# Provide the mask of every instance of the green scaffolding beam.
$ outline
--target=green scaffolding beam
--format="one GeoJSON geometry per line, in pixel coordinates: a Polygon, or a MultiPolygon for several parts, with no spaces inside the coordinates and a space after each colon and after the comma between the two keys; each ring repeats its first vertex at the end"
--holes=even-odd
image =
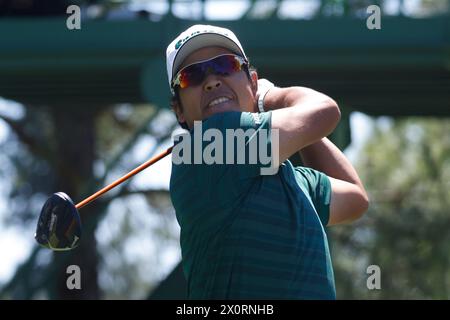
{"type": "MultiPolygon", "coordinates": [[[[310,21],[298,20],[261,20],[219,21],[213,23],[233,29],[242,42],[252,62],[259,70],[261,76],[271,79],[280,86],[293,85],[309,86],[326,93],[353,109],[375,115],[448,115],[450,111],[450,27],[448,16],[425,19],[415,19],[400,17],[383,17],[381,30],[368,30],[363,19],[347,18],[318,18],[310,21]]],[[[102,105],[123,102],[137,103],[151,102],[166,108],[170,94],[166,80],[165,61],[165,49],[173,37],[190,25],[201,21],[185,21],[168,16],[158,23],[144,20],[120,21],[84,21],[81,30],[67,30],[64,18],[35,19],[1,19],[0,24],[1,35],[0,50],[0,96],[30,104],[62,105],[66,102],[94,105],[102,105]]]]}

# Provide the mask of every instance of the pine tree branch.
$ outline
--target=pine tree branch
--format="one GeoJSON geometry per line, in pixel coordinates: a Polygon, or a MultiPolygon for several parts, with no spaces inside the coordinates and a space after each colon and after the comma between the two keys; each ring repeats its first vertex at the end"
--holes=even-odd
{"type": "Polygon", "coordinates": [[[18,121],[11,118],[7,116],[0,114],[0,119],[4,121],[14,133],[16,135],[20,142],[27,146],[30,152],[34,155],[38,157],[46,160],[52,162],[49,149],[39,142],[25,131],[25,123],[22,121],[18,121]]]}

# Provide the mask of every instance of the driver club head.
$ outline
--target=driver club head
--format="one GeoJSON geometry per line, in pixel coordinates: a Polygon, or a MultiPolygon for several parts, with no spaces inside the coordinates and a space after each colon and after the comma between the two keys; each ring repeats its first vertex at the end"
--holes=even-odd
{"type": "Polygon", "coordinates": [[[41,245],[47,248],[57,251],[65,251],[73,249],[78,246],[81,235],[81,222],[79,214],[73,202],[69,196],[61,191],[53,194],[45,203],[41,211],[38,221],[35,236],[36,241],[41,245]]]}

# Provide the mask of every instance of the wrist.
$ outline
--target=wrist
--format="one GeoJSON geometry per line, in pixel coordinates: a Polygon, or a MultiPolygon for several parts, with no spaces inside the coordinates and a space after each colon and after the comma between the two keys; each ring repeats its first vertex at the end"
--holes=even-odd
{"type": "Polygon", "coordinates": [[[269,81],[265,79],[259,79],[258,82],[258,95],[257,104],[258,112],[263,112],[271,110],[265,103],[265,98],[270,89],[274,87],[274,84],[269,81]]]}

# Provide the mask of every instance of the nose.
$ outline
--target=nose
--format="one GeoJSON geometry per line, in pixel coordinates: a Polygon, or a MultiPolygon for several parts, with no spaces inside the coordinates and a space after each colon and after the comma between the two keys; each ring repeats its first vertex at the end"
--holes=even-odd
{"type": "Polygon", "coordinates": [[[204,85],[204,90],[207,91],[211,91],[220,87],[222,83],[221,82],[218,78],[209,76],[204,85]]]}

